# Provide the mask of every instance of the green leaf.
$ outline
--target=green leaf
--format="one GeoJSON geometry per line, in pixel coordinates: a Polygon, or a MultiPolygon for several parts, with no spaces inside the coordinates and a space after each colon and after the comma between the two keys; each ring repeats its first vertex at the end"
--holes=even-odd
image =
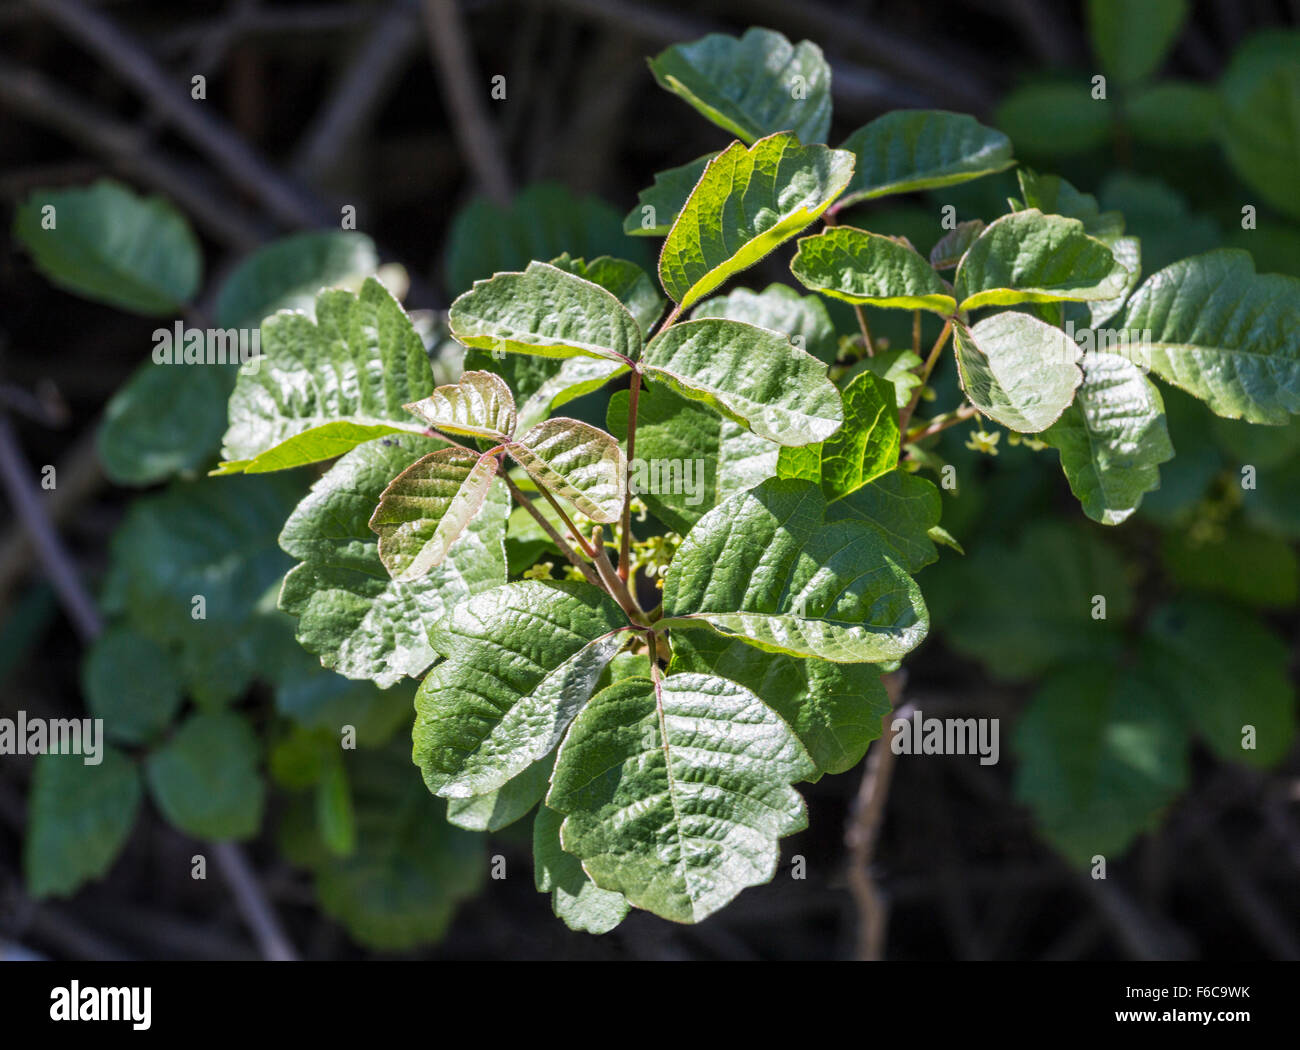
{"type": "Polygon", "coordinates": [[[1081,220],[1085,232],[1109,245],[1124,232],[1124,216],[1116,212],[1102,212],[1095,196],[1081,192],[1063,177],[1051,174],[1039,174],[1031,169],[1021,167],[1016,173],[1021,192],[1024,198],[1023,207],[1037,209],[1045,214],[1053,214],[1081,220]]]}
{"type": "Polygon", "coordinates": [[[928,480],[898,467],[828,505],[827,521],[853,520],[873,528],[893,558],[909,573],[915,573],[938,558],[933,540],[941,515],[942,503],[938,488],[928,480]]]}
{"type": "Polygon", "coordinates": [[[399,748],[344,753],[353,792],[356,829],[356,848],[347,856],[333,856],[321,849],[311,858],[321,910],[340,922],[357,942],[379,950],[402,951],[441,939],[461,902],[479,891],[487,869],[482,837],[451,827],[445,819],[443,804],[428,794],[406,764],[399,748]]]}
{"type": "Polygon", "coordinates": [[[692,319],[719,318],[743,322],[785,334],[794,345],[829,365],[835,363],[838,356],[838,339],[834,326],[823,302],[815,295],[802,296],[786,284],[771,284],[759,294],[747,288],[737,288],[728,295],[714,297],[698,304],[691,313],[692,319]]]}
{"type": "Polygon", "coordinates": [[[476,282],[472,290],[461,295],[450,307],[449,322],[453,336],[467,347],[506,353],[517,353],[556,358],[587,356],[628,364],[639,356],[643,340],[637,321],[616,296],[598,285],[546,263],[530,262],[522,273],[500,273],[485,281],[476,282]]]}
{"type": "Polygon", "coordinates": [[[1281,539],[1231,526],[1218,535],[1206,540],[1179,529],[1168,532],[1164,537],[1161,553],[1166,570],[1178,587],[1221,596],[1260,608],[1291,609],[1299,598],[1297,557],[1291,544],[1281,539]]]}
{"type": "Polygon", "coordinates": [[[197,241],[186,219],[163,197],[140,197],[126,187],[110,180],[101,180],[89,187],[62,190],[36,189],[15,212],[13,236],[27,248],[41,272],[56,285],[81,296],[149,317],[179,313],[199,287],[202,259],[197,241]]]}
{"type": "Polygon", "coordinates": [[[789,785],[812,775],[814,766],[787,723],[748,690],[723,678],[684,672],[658,681],[637,677],[625,679],[598,693],[579,715],[560,749],[546,805],[566,815],[560,831],[563,849],[577,856],[597,886],[624,894],[631,904],[676,922],[698,922],[731,901],[743,888],[771,880],[778,861],[777,839],[807,826],[803,801],[789,785]]]}
{"type": "Polygon", "coordinates": [[[380,439],[358,447],[338,461],[295,508],[279,537],[284,550],[302,562],[285,577],[279,606],[299,618],[297,641],[321,658],[322,665],[350,678],[369,678],[382,688],[423,672],[436,657],[427,637],[431,626],[457,604],[505,581],[504,528],[509,502],[504,487],[494,485],[483,508],[449,552],[446,561],[427,576],[407,582],[393,580],[380,559],[377,537],[369,526],[370,516],[391,478],[442,444],[423,436],[405,435],[380,439]]]}
{"type": "Polygon", "coordinates": [[[403,308],[376,278],[366,278],[358,296],[338,289],[323,289],[316,298],[316,322],[301,313],[280,312],[262,323],[262,351],[255,373],[242,369],[229,405],[230,426],[225,436],[224,469],[256,473],[288,468],[335,457],[374,437],[422,429],[403,407],[432,393],[434,383],[425,348],[403,308]]]}
{"type": "Polygon", "coordinates": [[[226,405],[236,380],[236,369],[228,366],[159,364],[147,359],[108,402],[97,438],[97,450],[108,477],[118,485],[145,486],[204,467],[218,450],[227,425],[226,405]]]}
{"type": "Polygon", "coordinates": [[[431,630],[432,645],[448,659],[434,667],[417,693],[413,756],[431,792],[460,799],[497,789],[554,749],[579,708],[586,702],[606,664],[627,640],[628,619],[614,602],[589,584],[525,581],[504,585],[458,606],[431,630]]]}
{"type": "Polygon", "coordinates": [[[107,737],[128,744],[141,744],[153,738],[170,724],[181,703],[181,685],[171,652],[128,627],[114,626],[98,637],[87,654],[82,672],[83,689],[91,716],[103,720],[107,737]]]}
{"type": "Polygon", "coordinates": [[[936,270],[954,269],[959,265],[966,252],[983,231],[986,224],[981,220],[975,219],[958,223],[956,227],[943,235],[931,250],[929,258],[931,266],[936,270]]]}
{"type": "Polygon", "coordinates": [[[794,45],[781,33],[761,28],[750,28],[739,38],[713,32],[693,42],[673,45],[648,61],[658,85],[682,98],[705,118],[749,144],[771,133],[790,130],[804,143],[824,142],[831,122],[831,71],[818,46],[806,40],[794,45]]]}
{"type": "MultiPolygon", "coordinates": [[[[639,393],[638,421],[631,480],[634,492],[669,529],[684,535],[702,516],[732,494],[748,489],[775,475],[779,446],[745,429],[695,401],[686,400],[664,386],[648,386],[639,393]]],[[[618,390],[609,401],[606,425],[612,434],[627,433],[629,392],[618,390]]]]}
{"type": "Polygon", "coordinates": [[[512,437],[516,426],[516,415],[514,398],[505,382],[493,373],[481,371],[465,371],[456,383],[437,387],[428,398],[405,406],[409,411],[423,419],[430,427],[447,433],[503,443],[512,437]]]}
{"type": "Polygon", "coordinates": [[[719,318],[677,323],[657,336],[646,349],[642,365],[646,378],[664,383],[683,398],[704,403],[747,430],[779,444],[794,445],[824,440],[837,430],[843,418],[840,395],[827,376],[827,365],[792,345],[785,336],[744,323],[719,318]]]}
{"type": "Polygon", "coordinates": [[[1214,89],[1198,83],[1166,80],[1139,88],[1125,104],[1125,117],[1135,139],[1144,143],[1167,148],[1185,148],[1205,145],[1212,141],[1220,122],[1221,105],[1219,96],[1214,89]]]}
{"type": "Polygon", "coordinates": [[[375,247],[370,238],[361,233],[342,231],[307,231],[282,238],[262,247],[245,258],[223,283],[216,304],[216,316],[222,327],[257,328],[264,318],[279,310],[296,310],[312,315],[319,290],[355,278],[373,275],[379,265],[375,247]]]}
{"type": "Polygon", "coordinates": [[[1166,426],[1163,401],[1158,390],[1131,361],[1119,355],[1104,352],[1086,354],[1081,361],[1084,378],[1074,401],[1059,420],[1042,433],[1042,439],[1060,451],[1062,467],[1072,489],[1090,519],[1111,526],[1123,522],[1138,508],[1144,494],[1160,486],[1158,466],[1175,455],[1166,426]]]}
{"type": "MultiPolygon", "coordinates": [[[[469,290],[473,283],[499,272],[522,270],[530,261],[552,259],[566,252],[577,258],[595,259],[604,255],[627,257],[640,266],[647,263],[643,247],[624,236],[617,211],[595,197],[577,197],[562,185],[541,182],[524,188],[509,205],[501,206],[480,196],[456,214],[448,232],[445,265],[446,285],[452,297],[469,290]]],[[[512,388],[522,397],[522,392],[512,383],[512,388]]]]}
{"type": "Polygon", "coordinates": [[[623,303],[635,319],[643,335],[647,337],[662,315],[665,302],[649,275],[638,265],[625,259],[602,256],[588,262],[581,258],[573,259],[566,253],[552,260],[551,264],[606,289],[623,303]]]}
{"type": "Polygon", "coordinates": [[[1147,278],[1131,298],[1115,326],[1137,352],[1146,354],[1154,373],[1202,400],[1218,415],[1258,423],[1282,424],[1300,410],[1300,327],[1294,323],[1300,307],[1300,279],[1275,274],[1257,275],[1249,253],[1225,248],[1180,261],[1147,278]]]}
{"type": "Polygon", "coordinates": [[[1096,530],[1072,527],[1056,520],[1030,524],[1015,545],[985,541],[963,560],[950,563],[927,586],[936,621],[945,624],[946,641],[956,652],[980,662],[996,679],[1013,681],[1033,678],[1052,668],[1074,660],[1096,660],[1109,656],[1116,636],[1132,610],[1132,595],[1123,564],[1113,549],[1099,539],[1096,530]],[[1095,599],[1105,599],[1104,610],[1095,599]]]}
{"type": "Polygon", "coordinates": [[[202,706],[221,703],[240,695],[263,664],[264,633],[258,608],[292,563],[274,544],[275,532],[292,510],[298,492],[286,478],[244,477],[173,484],[162,493],[134,499],[111,541],[111,565],[102,600],[107,614],[126,617],[132,629],[173,651],[187,692],[202,706]]]}
{"type": "Polygon", "coordinates": [[[657,173],[653,185],[638,192],[638,205],[630,211],[623,221],[623,230],[627,235],[659,237],[667,235],[708,165],[718,154],[711,152],[683,165],[657,173]]]}
{"type": "Polygon", "coordinates": [[[381,562],[395,581],[408,582],[423,577],[444,561],[452,547],[483,507],[497,474],[498,463],[494,452],[480,454],[461,448],[444,448],[426,455],[405,469],[385,487],[368,525],[379,536],[378,551],[381,562]]]}
{"type": "Polygon", "coordinates": [[[546,794],[554,761],[554,754],[535,761],[499,788],[478,795],[449,799],[447,819],[452,824],[467,830],[495,832],[514,823],[530,812],[546,794]]]}
{"type": "MultiPolygon", "coordinates": [[[[560,365],[554,374],[544,380],[520,407],[518,427],[525,428],[533,426],[567,403],[601,389],[613,379],[628,372],[628,365],[619,362],[587,357],[578,357],[563,360],[532,358],[560,365]]],[[[509,355],[513,360],[530,360],[520,355],[509,355]]]]}
{"type": "Polygon", "coordinates": [[[597,428],[573,419],[560,417],[544,421],[507,446],[507,450],[528,472],[539,485],[569,502],[593,522],[610,523],[618,520],[621,514],[628,465],[616,439],[597,428]]]}
{"type": "Polygon", "coordinates": [[[841,225],[799,240],[797,253],[791,263],[791,271],[804,286],[835,298],[861,305],[912,310],[928,310],[947,317],[955,311],[957,305],[945,283],[923,258],[908,246],[892,238],[841,225]]]}
{"type": "Polygon", "coordinates": [[[1187,0],[1151,0],[1138,4],[1117,0],[1088,0],[1087,11],[1091,40],[1104,72],[1121,85],[1131,85],[1155,73],[1179,34],[1188,13],[1187,0]]]}
{"type": "Polygon", "coordinates": [[[1086,301],[1113,298],[1124,290],[1129,271],[1115,259],[1106,244],[1086,234],[1082,221],[1044,213],[1031,208],[1004,216],[989,225],[969,249],[957,270],[954,284],[962,311],[990,305],[1009,305],[1026,302],[1086,301]]]}
{"type": "Polygon", "coordinates": [[[1149,621],[1147,640],[1149,658],[1155,660],[1168,695],[1177,703],[1195,730],[1220,758],[1261,768],[1273,767],[1289,755],[1296,733],[1296,696],[1287,671],[1290,658],[1288,646],[1261,622],[1236,608],[1202,600],[1181,600],[1158,608],[1149,621]]]}
{"type": "Polygon", "coordinates": [[[847,772],[861,761],[870,742],[881,735],[883,718],[891,709],[888,695],[880,679],[880,668],[871,664],[839,664],[813,657],[800,659],[776,653],[767,653],[740,641],[732,641],[711,632],[678,632],[673,639],[673,658],[669,669],[672,674],[689,671],[715,675],[743,685],[776,711],[793,730],[817,767],[809,779],[818,780],[822,774],[847,772]]]}
{"type": "Polygon", "coordinates": [[[842,390],[845,422],[829,439],[816,445],[781,448],[776,476],[786,478],[801,478],[818,483],[829,502],[839,499],[895,468],[899,457],[899,430],[894,391],[891,385],[868,372],[862,372],[842,390]]]}
{"type": "Polygon", "coordinates": [[[151,794],[168,823],[197,838],[217,840],[245,839],[257,834],[261,821],[266,789],[258,771],[259,745],[245,718],[233,713],[192,714],[165,745],[151,754],[145,765],[151,794]]]}
{"type": "Polygon", "coordinates": [[[852,520],[825,522],[826,501],[815,483],[774,478],[749,491],[733,496],[702,518],[682,543],[665,577],[662,628],[710,627],[727,637],[739,638],[766,651],[851,663],[896,660],[920,643],[928,629],[928,615],[917,586],[896,562],[874,527],[852,520]]]}
{"type": "Polygon", "coordinates": [[[1240,177],[1275,207],[1291,217],[1300,217],[1300,201],[1295,192],[1295,174],[1300,165],[1300,113],[1295,102],[1300,92],[1300,30],[1269,30],[1256,34],[1236,49],[1219,86],[1222,108],[1220,140],[1231,165],[1240,177]]]}
{"type": "Polygon", "coordinates": [[[623,894],[601,889],[587,876],[579,860],[561,848],[560,835],[563,816],[543,804],[535,818],[533,844],[535,867],[535,884],[538,892],[551,892],[553,911],[570,929],[595,934],[603,934],[615,928],[631,909],[623,894]]]}
{"type": "Polygon", "coordinates": [[[709,164],[666,238],[659,262],[660,281],[671,298],[686,309],[737,273],[750,266],[821,216],[849,181],[853,168],[852,154],[818,145],[802,146],[792,134],[782,133],[762,138],[749,149],[735,142],[709,164]]]}
{"type": "Polygon", "coordinates": [[[1014,794],[1032,809],[1043,836],[1073,864],[1086,867],[1095,855],[1120,856],[1139,833],[1155,826],[1163,812],[1184,787],[1187,779],[1186,736],[1179,719],[1163,695],[1163,683],[1142,667],[1121,669],[1096,660],[1058,670],[1038,690],[1016,729],[1014,746],[1020,762],[1014,794]]]}
{"type": "Polygon", "coordinates": [[[1070,405],[1081,382],[1080,347],[1060,330],[1025,314],[1006,312],[989,317],[969,328],[961,324],[954,325],[955,353],[962,388],[976,408],[983,414],[1014,431],[1033,434],[1053,424],[1070,405]]]}
{"type": "Polygon", "coordinates": [[[23,846],[23,862],[27,891],[34,898],[71,895],[85,882],[103,875],[117,858],[135,821],[141,798],[140,778],[132,761],[121,752],[105,744],[101,763],[85,765],[83,755],[43,754],[34,763],[30,793],[27,831],[23,846]]]}
{"type": "Polygon", "coordinates": [[[981,124],[968,115],[937,110],[899,110],[885,114],[853,132],[842,145],[856,156],[856,172],[846,191],[834,210],[838,211],[862,201],[889,195],[945,187],[1002,171],[1013,165],[1012,144],[1005,134],[981,124]]]}
{"type": "Polygon", "coordinates": [[[1077,75],[1069,82],[1045,82],[1028,85],[1012,91],[999,103],[994,121],[1013,141],[1018,152],[1038,156],[1064,157],[1085,153],[1104,145],[1109,139],[1112,131],[1113,111],[1111,103],[1091,97],[1089,79],[1077,75]]]}

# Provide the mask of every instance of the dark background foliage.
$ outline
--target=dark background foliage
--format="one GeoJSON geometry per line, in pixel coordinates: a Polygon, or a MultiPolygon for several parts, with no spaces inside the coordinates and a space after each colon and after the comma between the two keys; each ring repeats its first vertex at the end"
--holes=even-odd
{"type": "MultiPolygon", "coordinates": [[[[643,58],[671,43],[759,24],[820,43],[835,69],[834,143],[877,114],[899,107],[953,108],[996,124],[1000,102],[1021,85],[1059,78],[1085,82],[1095,69],[1081,4],[978,0],[945,3],[752,0],[634,3],[629,0],[469,0],[459,6],[469,47],[427,27],[418,2],[154,2],[6,0],[0,8],[0,226],[34,187],[85,184],[105,174],[173,199],[196,227],[213,277],[262,241],[295,230],[335,225],[341,205],[355,205],[359,227],[412,273],[410,307],[443,308],[458,289],[447,260],[452,218],[479,191],[505,193],[544,179],[608,201],[621,216],[653,174],[723,145],[720,133],[654,85],[643,58]],[[209,83],[202,118],[186,126],[147,82],[152,67],[174,88],[201,72],[209,83]],[[499,137],[495,147],[456,119],[455,96],[477,92],[499,137]],[[484,101],[489,77],[506,76],[507,100],[484,101]],[[88,13],[122,33],[106,40],[88,13]]],[[[940,617],[935,637],[908,661],[907,697],[928,715],[956,713],[1003,717],[1003,762],[987,768],[964,756],[899,760],[873,871],[891,909],[887,956],[893,958],[1290,957],[1300,956],[1300,760],[1263,773],[1220,762],[1199,746],[1192,751],[1189,788],[1101,883],[1078,874],[1036,835],[1029,810],[1014,801],[1009,732],[1034,683],[998,681],[962,645],[950,646],[940,617]]],[[[848,832],[860,771],[806,786],[811,830],[783,843],[783,858],[806,857],[807,880],[780,875],[697,927],[680,928],[639,913],[603,939],[567,932],[532,885],[526,830],[492,837],[511,874],[462,906],[443,942],[422,954],[447,958],[815,959],[852,957],[859,939],[848,832]]],[[[99,582],[108,568],[107,540],[136,494],[107,484],[97,469],[92,436],[106,401],[145,357],[155,323],[76,298],[50,285],[7,235],[0,256],[0,401],[31,464],[58,464],[60,485],[50,505],[83,577],[99,582]]],[[[19,874],[29,763],[0,759],[0,951],[26,949],[56,957],[252,957],[254,949],[221,880],[188,878],[193,844],[147,810],[112,873],[68,900],[31,901],[19,874]]],[[[1066,155],[1017,143],[1017,156],[1095,193],[1105,184],[1144,237],[1148,274],[1171,259],[1232,240],[1244,191],[1213,144],[1156,149],[1119,130],[1066,155]],[[1143,195],[1151,183],[1114,182],[1116,171],[1166,185],[1176,197],[1143,195]]],[[[0,536],[0,712],[78,713],[80,644],[10,514],[0,536]]],[[[1083,520],[1049,453],[1042,469],[1016,451],[971,469],[989,483],[978,510],[954,508],[954,530],[971,555],[1047,519],[1083,520]]],[[[1263,29],[1295,25],[1300,9],[1284,0],[1199,0],[1160,73],[1212,85],[1242,42],[1263,29]]],[[[336,959],[365,953],[317,909],[306,877],[278,853],[270,829],[247,847],[264,888],[304,956],[336,959]]],[[[1142,606],[1169,584],[1162,574],[1162,532],[1210,514],[1216,497],[1206,481],[1192,496],[1104,537],[1125,555],[1142,606]]],[[[866,212],[873,229],[910,231],[936,214],[932,197],[866,212]]],[[[1300,245],[1293,219],[1258,268],[1300,273],[1300,245]]],[[[1293,596],[1263,614],[1293,648],[1298,635],[1293,596]]],[[[785,254],[743,279],[754,288],[784,276],[785,254]]],[[[255,686],[240,704],[257,718],[269,699],[255,686]]],[[[1014,181],[989,180],[983,201],[1014,191],[1014,181]]]]}

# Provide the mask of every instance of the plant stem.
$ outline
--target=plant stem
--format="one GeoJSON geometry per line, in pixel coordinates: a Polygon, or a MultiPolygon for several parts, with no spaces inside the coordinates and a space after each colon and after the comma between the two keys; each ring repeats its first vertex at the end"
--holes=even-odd
{"type": "Polygon", "coordinates": [[[919,357],[921,348],[922,328],[922,314],[920,310],[913,311],[912,342],[913,352],[919,357]]]}
{"type": "MultiPolygon", "coordinates": [[[[624,499],[620,525],[620,539],[618,576],[626,584],[629,579],[631,532],[631,483],[633,468],[641,376],[639,369],[634,369],[631,375],[626,446],[626,455],[627,461],[624,499]]],[[[668,327],[676,317],[676,310],[663,327],[668,327]]]]}
{"type": "Polygon", "coordinates": [[[528,498],[508,476],[503,465],[499,467],[499,473],[505,482],[513,500],[518,505],[523,506],[557,547],[594,587],[602,587],[602,583],[589,564],[583,561],[561,536],[558,532],[533,505],[533,501],[528,498]]]}
{"type": "Polygon", "coordinates": [[[903,444],[913,443],[957,425],[975,416],[978,410],[972,405],[968,404],[962,406],[953,412],[930,421],[924,426],[905,434],[903,444]]]}
{"type": "Polygon", "coordinates": [[[953,322],[950,318],[945,321],[944,327],[929,353],[920,374],[920,382],[917,386],[911,398],[900,414],[899,422],[900,426],[900,432],[906,433],[907,425],[915,411],[923,392],[951,331],[953,322]]]}

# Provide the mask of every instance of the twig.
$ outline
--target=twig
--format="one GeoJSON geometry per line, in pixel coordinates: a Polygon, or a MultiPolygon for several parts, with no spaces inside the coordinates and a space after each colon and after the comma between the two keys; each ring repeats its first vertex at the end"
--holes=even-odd
{"type": "Polygon", "coordinates": [[[413,5],[404,0],[399,0],[390,6],[365,37],[342,76],[338,77],[328,97],[318,110],[296,148],[289,168],[302,180],[317,178],[333,169],[343,152],[356,142],[361,132],[371,121],[400,76],[418,43],[413,5]]]}
{"type": "MultiPolygon", "coordinates": [[[[867,961],[877,961],[883,958],[888,916],[888,905],[873,878],[871,871],[875,850],[883,820],[896,758],[892,748],[894,718],[907,718],[911,706],[905,705],[884,715],[882,734],[869,754],[845,836],[850,859],[849,884],[857,906],[859,921],[857,944],[857,959],[867,961]]],[[[891,694],[901,687],[901,681],[894,678],[891,694]]],[[[891,701],[897,701],[897,695],[891,695],[891,701]]]]}
{"type": "Polygon", "coordinates": [[[213,115],[212,108],[196,104],[187,91],[172,80],[139,42],[118,27],[112,19],[76,0],[27,0],[31,6],[45,14],[122,77],[218,168],[243,189],[256,196],[281,223],[295,227],[329,225],[330,219],[319,202],[283,177],[221,119],[213,115]]]}
{"type": "Polygon", "coordinates": [[[600,587],[601,583],[591,565],[578,556],[558,532],[533,505],[533,501],[528,498],[509,477],[502,466],[499,471],[516,505],[523,506],[556,546],[593,586],[600,587]]]}
{"type": "Polygon", "coordinates": [[[924,426],[905,433],[901,444],[911,444],[934,435],[959,424],[977,415],[979,411],[972,405],[966,404],[951,412],[930,421],[924,426]]]}
{"type": "MultiPolygon", "coordinates": [[[[952,319],[946,319],[944,326],[926,358],[920,374],[920,380],[910,400],[900,414],[900,431],[906,433],[907,425],[919,403],[920,399],[946,343],[952,328],[952,319]]],[[[919,345],[919,330],[914,333],[914,339],[919,345]]]]}
{"type": "Polygon", "coordinates": [[[232,891],[241,914],[252,932],[264,958],[270,961],[297,961],[297,954],[283,931],[242,851],[233,842],[218,842],[211,845],[217,864],[232,891]]]}
{"type": "MultiPolygon", "coordinates": [[[[620,540],[618,574],[625,583],[630,579],[631,513],[631,492],[641,374],[639,369],[633,368],[630,382],[626,447],[627,474],[625,480],[625,492],[620,524],[620,540]]],[[[664,328],[670,326],[680,308],[670,316],[664,328]]]]}
{"type": "Polygon", "coordinates": [[[499,204],[510,199],[511,187],[508,170],[483,100],[486,86],[475,69],[469,40],[454,0],[423,0],[424,19],[434,64],[458,139],[484,192],[499,204]]]}
{"type": "Polygon", "coordinates": [[[147,146],[147,135],[102,109],[88,105],[40,74],[0,59],[0,98],[8,108],[26,118],[50,127],[110,161],[117,169],[166,194],[185,208],[211,237],[243,253],[251,250],[263,241],[263,232],[242,207],[220,194],[202,172],[195,171],[147,146]]]}

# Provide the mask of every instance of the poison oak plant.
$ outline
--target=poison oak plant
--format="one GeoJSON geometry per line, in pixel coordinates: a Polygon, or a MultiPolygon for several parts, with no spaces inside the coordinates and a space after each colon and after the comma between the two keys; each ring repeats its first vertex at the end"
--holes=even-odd
{"type": "MultiPolygon", "coordinates": [[[[258,637],[284,628],[269,599],[293,617],[297,642],[328,671],[322,693],[356,685],[391,732],[416,680],[411,783],[459,828],[495,831],[531,815],[537,885],[570,927],[604,933],[635,906],[677,922],[697,922],[777,871],[781,839],[807,825],[798,784],[856,766],[891,708],[881,679],[925,639],[931,619],[915,576],[956,543],[939,519],[950,467],[935,451],[943,431],[968,427],[970,448],[996,451],[1000,434],[1037,451],[1053,447],[1086,517],[1109,526],[1129,519],[1173,456],[1158,379],[1200,400],[1220,417],[1278,426],[1300,409],[1300,280],[1258,273],[1246,251],[1216,249],[1143,274],[1141,245],[1121,217],[1063,179],[1020,167],[1010,211],[958,223],[936,214],[937,244],[923,256],[906,237],[874,232],[859,205],[894,195],[943,190],[1015,167],[1011,140],[964,114],[913,109],[880,116],[831,148],[830,70],[816,45],[757,28],[672,47],[650,61],[654,79],[737,141],[654,178],[622,224],[630,238],[662,238],[656,282],[633,260],[639,241],[600,242],[584,219],[561,246],[533,233],[557,202],[551,190],[532,191],[492,218],[505,246],[466,248],[519,264],[471,284],[437,325],[407,314],[361,242],[331,236],[267,250],[242,270],[225,316],[262,319],[257,366],[215,373],[230,392],[219,475],[264,475],[306,465],[319,474],[307,495],[258,476],[198,482],[210,506],[241,508],[252,492],[288,512],[277,546],[296,563],[286,571],[277,551],[258,551],[228,607],[258,611],[199,642],[181,627],[161,639],[189,663],[247,649],[242,665],[279,679],[281,712],[308,716],[272,755],[279,782],[315,790],[315,827],[328,849],[289,848],[318,871],[323,902],[376,944],[403,944],[404,906],[385,900],[359,916],[347,895],[366,883],[366,852],[393,841],[392,800],[408,797],[392,763],[371,759],[375,780],[350,787],[330,736],[339,708],[291,698],[319,669],[258,637]],[[783,246],[796,284],[718,294],[735,276],[783,246]],[[896,312],[911,328],[911,346],[872,335],[870,320],[896,312]],[[606,429],[561,412],[598,394],[606,429]],[[946,375],[954,402],[936,400],[946,375]]],[[[93,280],[70,276],[69,249],[40,230],[40,196],[18,217],[21,236],[51,276],[90,295],[162,315],[189,301],[198,278],[126,281],[119,265],[93,280]]],[[[157,413],[138,392],[110,407],[105,455],[136,482],[205,464],[209,443],[162,442],[157,413]],[[130,412],[146,423],[113,429],[130,412]]],[[[116,604],[144,622],[159,584],[124,567],[149,536],[142,525],[117,544],[116,604]]],[[[426,828],[411,869],[465,872],[479,854],[426,828]]],[[[994,647],[1004,623],[993,584],[988,609],[955,632],[962,650],[994,647]]],[[[1170,619],[1146,675],[1168,674],[1197,644],[1170,619]]],[[[1054,565],[1057,539],[1038,534],[1006,562],[1032,577],[1038,550],[1054,565]]],[[[1064,747],[1032,762],[1032,779],[1050,785],[1073,767],[1064,747]]],[[[1123,710],[1134,687],[1096,671],[1095,691],[1123,710]]],[[[135,739],[159,741],[171,716],[154,711],[135,739]]],[[[1037,718],[1025,733],[1056,741],[1069,725],[1037,718]]],[[[463,252],[451,276],[463,289],[481,268],[463,252]]],[[[1093,591],[1080,587],[1067,615],[1085,624],[1093,591]]],[[[204,418],[213,398],[193,389],[196,407],[168,425],[204,418]]],[[[150,365],[132,385],[169,383],[150,365]]],[[[1215,617],[1189,612],[1203,641],[1215,617]]],[[[1075,576],[1106,575],[1099,555],[1075,576]]],[[[1142,819],[1105,841],[1122,846],[1142,819]]],[[[473,877],[442,879],[469,893],[473,877]]],[[[1062,848],[1086,857],[1089,838],[1062,848]]],[[[420,929],[440,929],[442,907],[420,929]]]]}

